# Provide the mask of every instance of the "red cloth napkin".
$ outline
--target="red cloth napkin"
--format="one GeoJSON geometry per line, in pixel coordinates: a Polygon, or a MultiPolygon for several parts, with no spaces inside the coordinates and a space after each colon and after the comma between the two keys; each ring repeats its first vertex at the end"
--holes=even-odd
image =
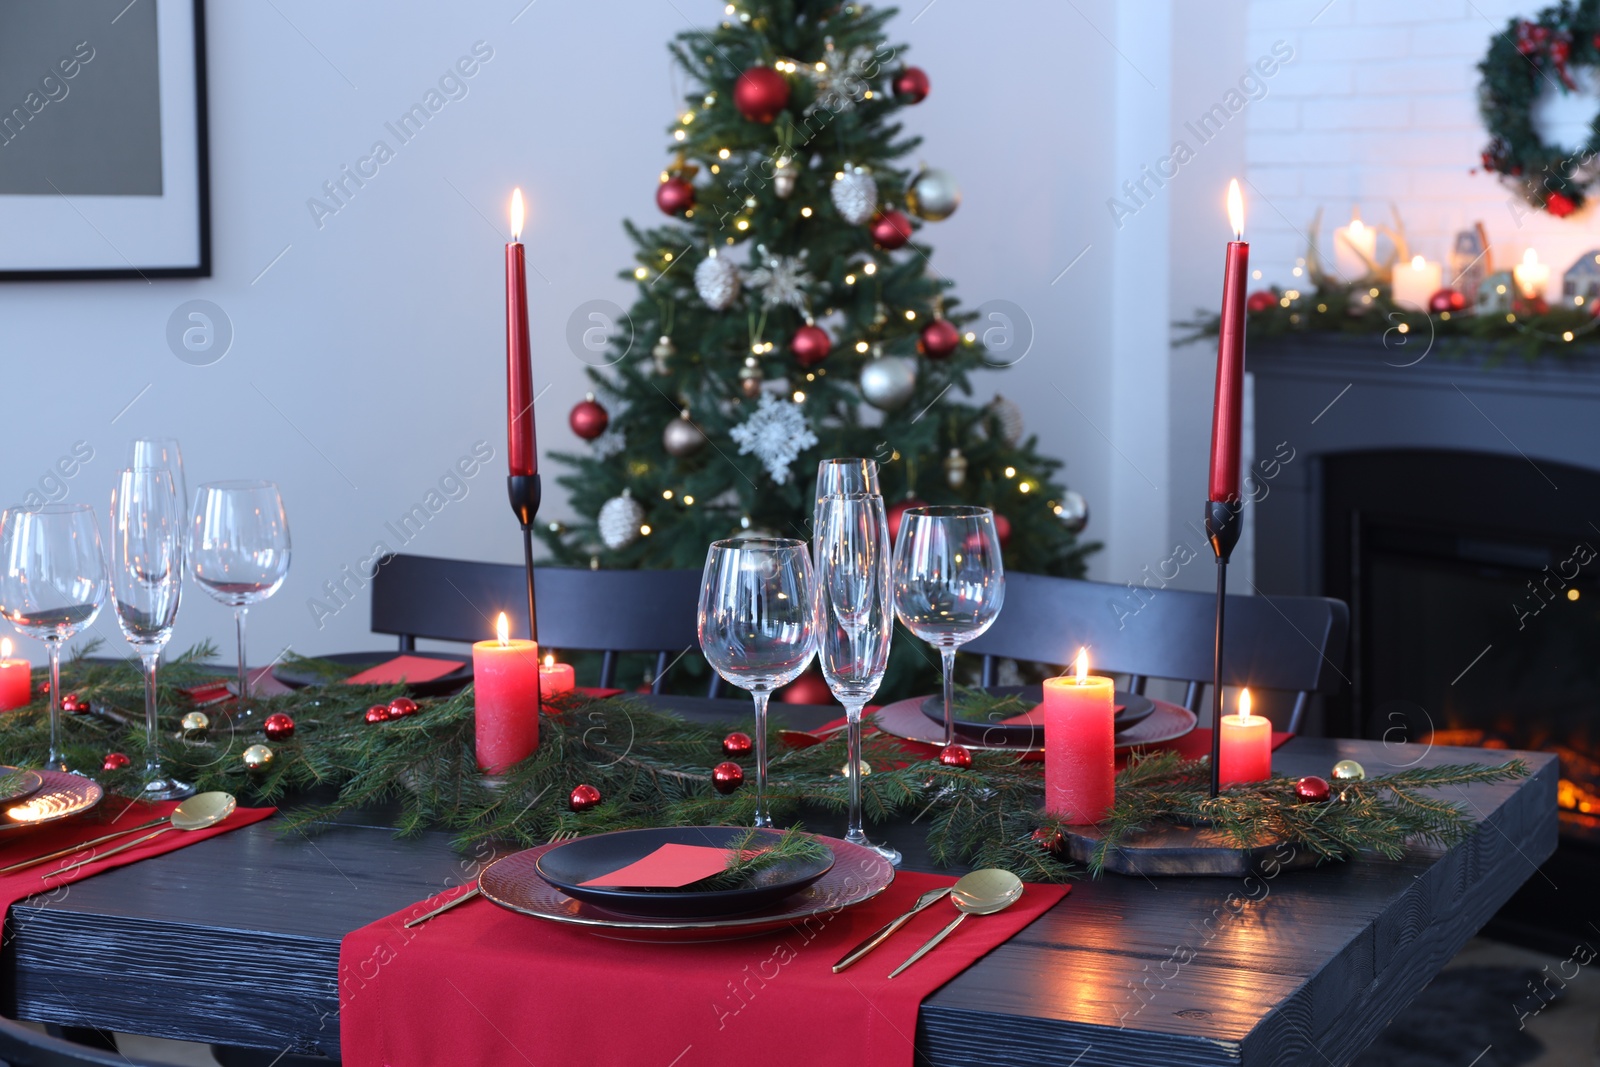
{"type": "Polygon", "coordinates": [[[423,683],[443,677],[465,666],[465,660],[437,659],[411,655],[400,655],[390,660],[379,663],[345,679],[345,684],[358,685],[382,685],[402,682],[423,683]]]}
{"type": "Polygon", "coordinates": [[[918,1007],[924,998],[1038,917],[1066,894],[1067,887],[1029,884],[1020,902],[993,916],[970,918],[940,946],[891,982],[887,974],[957,914],[947,901],[928,908],[857,965],[835,976],[831,964],[931,888],[954,883],[951,877],[901,871],[886,892],[864,904],[776,933],[741,940],[686,944],[649,944],[611,940],[474,901],[408,931],[402,922],[446,900],[445,893],[346,935],[340,958],[341,1044],[345,1067],[432,1067],[443,1064],[580,1064],[624,1067],[751,1063],[767,1067],[819,1064],[912,1064],[918,1007]]]}
{"type": "MultiPolygon", "coordinates": [[[[147,842],[61,875],[43,876],[56,869],[87,857],[88,853],[67,856],[27,869],[0,876],[0,916],[14,902],[29,896],[50,891],[110,869],[175,850],[264,819],[275,812],[275,808],[240,808],[217,825],[197,831],[169,830],[147,842]]],[[[176,801],[148,803],[110,795],[91,813],[26,830],[7,831],[0,839],[0,868],[168,815],[178,805],[176,801]]],[[[135,840],[157,829],[153,827],[94,846],[101,852],[135,840]]]]}

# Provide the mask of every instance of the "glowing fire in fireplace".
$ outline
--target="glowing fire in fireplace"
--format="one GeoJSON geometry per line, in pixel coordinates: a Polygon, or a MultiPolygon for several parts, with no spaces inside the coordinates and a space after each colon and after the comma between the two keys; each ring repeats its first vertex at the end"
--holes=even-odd
{"type": "MultiPolygon", "coordinates": [[[[1600,828],[1600,763],[1585,753],[1566,745],[1546,744],[1520,744],[1516,747],[1539,747],[1559,755],[1562,773],[1559,779],[1557,800],[1563,816],[1589,828],[1600,828]]],[[[1503,739],[1480,729],[1452,728],[1436,730],[1425,739],[1427,744],[1504,749],[1512,747],[1503,739]]]]}

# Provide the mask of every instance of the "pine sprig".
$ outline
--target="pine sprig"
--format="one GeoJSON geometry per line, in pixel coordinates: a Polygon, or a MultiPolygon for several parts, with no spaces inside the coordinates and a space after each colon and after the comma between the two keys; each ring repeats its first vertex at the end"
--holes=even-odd
{"type": "Polygon", "coordinates": [[[680,888],[693,891],[720,891],[751,885],[764,874],[784,866],[823,859],[828,855],[828,848],[814,836],[806,833],[798,823],[773,838],[770,832],[751,827],[727,844],[728,862],[723,871],[680,888]]]}

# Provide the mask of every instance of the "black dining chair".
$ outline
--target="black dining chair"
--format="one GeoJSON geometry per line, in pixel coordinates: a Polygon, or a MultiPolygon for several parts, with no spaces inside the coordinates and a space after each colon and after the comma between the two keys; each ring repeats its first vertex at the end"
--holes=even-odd
{"type": "MultiPolygon", "coordinates": [[[[657,654],[651,690],[660,693],[667,672],[679,656],[698,647],[697,614],[701,572],[690,570],[598,570],[548,567],[535,569],[540,644],[559,650],[602,651],[600,687],[613,687],[620,653],[645,652],[657,654]]],[[[398,636],[400,651],[414,650],[416,638],[465,642],[491,638],[498,613],[507,613],[513,635],[527,634],[525,571],[522,566],[399,554],[384,558],[372,580],[371,631],[398,636]]],[[[716,695],[718,678],[714,677],[711,695],[716,695]]]]}
{"type": "Polygon", "coordinates": [[[0,1016],[0,1067],[171,1067],[171,1065],[143,1059],[135,1060],[115,1050],[80,1044],[40,1032],[11,1019],[0,1016]]]}
{"type": "MultiPolygon", "coordinates": [[[[987,632],[963,647],[963,651],[983,655],[982,684],[994,685],[996,661],[1003,658],[1057,665],[1069,662],[1084,645],[1096,673],[1129,675],[1129,688],[1143,695],[1151,677],[1186,682],[1183,705],[1198,713],[1214,674],[1215,594],[1132,586],[1012,572],[1006,574],[1005,602],[999,617],[987,632]]],[[[1226,602],[1226,633],[1223,684],[1243,685],[1292,698],[1284,729],[1297,733],[1312,694],[1331,692],[1345,679],[1343,663],[1350,619],[1344,602],[1322,597],[1229,595],[1226,602]]]]}

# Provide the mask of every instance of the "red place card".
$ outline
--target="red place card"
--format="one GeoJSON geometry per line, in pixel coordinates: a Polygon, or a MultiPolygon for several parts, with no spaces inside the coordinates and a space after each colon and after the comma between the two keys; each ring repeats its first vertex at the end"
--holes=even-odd
{"type": "Polygon", "coordinates": [[[402,682],[423,683],[440,678],[464,667],[464,660],[438,659],[407,655],[400,655],[388,661],[375,665],[346,679],[346,684],[370,685],[391,684],[402,682]]]}
{"type": "MultiPolygon", "coordinates": [[[[1042,704],[1026,712],[1000,721],[999,725],[1030,725],[1043,726],[1045,722],[1042,704]]],[[[1114,713],[1122,713],[1125,709],[1125,705],[1114,705],[1114,713]]]]}
{"type": "Polygon", "coordinates": [[[641,888],[674,888],[684,886],[719,873],[726,869],[731,850],[713,847],[670,843],[661,846],[644,857],[608,874],[578,884],[586,886],[641,888]]]}

